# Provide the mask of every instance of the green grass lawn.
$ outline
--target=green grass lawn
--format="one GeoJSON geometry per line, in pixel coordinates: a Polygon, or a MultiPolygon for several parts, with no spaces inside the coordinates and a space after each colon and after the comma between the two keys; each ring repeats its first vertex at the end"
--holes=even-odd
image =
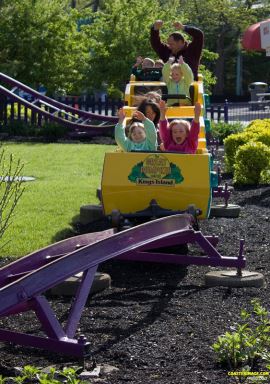
{"type": "Polygon", "coordinates": [[[5,153],[14,153],[15,159],[20,159],[24,165],[23,176],[33,176],[37,180],[24,183],[25,190],[17,206],[10,226],[1,240],[4,245],[0,251],[0,257],[8,257],[17,258],[50,244],[72,235],[72,222],[78,220],[81,205],[98,203],[96,196],[96,189],[100,184],[104,156],[105,152],[114,150],[115,146],[87,144],[58,144],[28,143],[4,143],[5,153]]]}

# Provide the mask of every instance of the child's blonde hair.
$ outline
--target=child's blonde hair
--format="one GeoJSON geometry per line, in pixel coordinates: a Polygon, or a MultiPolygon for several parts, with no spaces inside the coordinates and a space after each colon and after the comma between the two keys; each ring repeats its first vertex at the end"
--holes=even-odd
{"type": "Polygon", "coordinates": [[[171,65],[171,72],[173,70],[177,70],[182,73],[181,66],[179,63],[175,63],[171,65]]]}
{"type": "Polygon", "coordinates": [[[128,130],[128,137],[131,141],[131,136],[133,132],[133,130],[137,127],[142,128],[145,132],[145,129],[144,125],[140,122],[132,122],[128,130]]]}
{"type": "Polygon", "coordinates": [[[173,126],[177,124],[181,124],[183,127],[184,125],[184,127],[186,131],[187,136],[190,130],[190,123],[186,120],[178,119],[174,119],[176,120],[171,121],[169,125],[169,129],[171,133],[173,126]]]}

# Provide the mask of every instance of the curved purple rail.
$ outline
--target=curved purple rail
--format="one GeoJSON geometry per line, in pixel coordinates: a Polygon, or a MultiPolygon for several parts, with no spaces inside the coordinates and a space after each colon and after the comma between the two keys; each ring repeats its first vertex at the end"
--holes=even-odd
{"type": "Polygon", "coordinates": [[[25,334],[15,331],[0,329],[0,340],[51,350],[70,355],[82,356],[89,345],[83,337],[75,338],[77,327],[91,287],[98,265],[107,260],[115,258],[124,258],[128,260],[156,261],[165,263],[170,262],[189,265],[189,264],[219,266],[242,268],[245,266],[245,260],[241,252],[238,257],[222,257],[213,245],[217,242],[215,238],[205,237],[200,231],[196,231],[192,228],[193,216],[186,214],[181,214],[152,221],[121,232],[116,233],[112,230],[83,235],[64,240],[35,252],[0,269],[0,316],[9,316],[23,311],[34,310],[47,337],[25,334]],[[83,272],[83,276],[79,286],[64,329],[58,321],[48,302],[41,294],[79,272],[83,272]],[[199,256],[159,253],[157,249],[184,243],[197,243],[207,256],[199,256]]]}
{"type": "Polygon", "coordinates": [[[0,86],[0,93],[32,110],[45,118],[51,120],[68,127],[73,131],[78,131],[82,132],[84,131],[93,136],[107,134],[113,135],[115,123],[118,121],[118,118],[113,116],[105,116],[77,109],[57,101],[47,96],[43,95],[22,83],[0,72],[0,82],[24,91],[33,96],[34,100],[32,103],[15,94],[13,91],[8,89],[3,86],[0,86]],[[101,125],[91,124],[91,120],[101,121],[101,125]],[[103,125],[107,123],[111,123],[111,125],[103,125]],[[44,110],[44,105],[48,110],[44,110]]]}
{"type": "Polygon", "coordinates": [[[10,85],[14,87],[16,87],[30,94],[36,98],[42,101],[44,101],[60,109],[62,109],[68,112],[72,113],[93,119],[103,121],[110,121],[114,123],[118,122],[118,117],[100,115],[98,114],[92,113],[74,108],[41,94],[24,84],[2,73],[0,73],[0,81],[10,85]]]}

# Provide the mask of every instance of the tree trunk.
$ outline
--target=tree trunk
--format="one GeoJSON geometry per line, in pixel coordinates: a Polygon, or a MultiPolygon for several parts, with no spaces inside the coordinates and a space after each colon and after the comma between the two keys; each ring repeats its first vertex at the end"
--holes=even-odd
{"type": "Polygon", "coordinates": [[[225,60],[224,39],[224,33],[222,30],[221,33],[217,41],[217,52],[219,56],[217,60],[215,69],[214,73],[217,79],[217,82],[214,87],[213,92],[214,95],[222,95],[224,92],[224,66],[225,60]]]}
{"type": "Polygon", "coordinates": [[[217,78],[217,82],[214,87],[213,94],[218,95],[224,95],[225,73],[225,64],[226,60],[236,43],[240,32],[237,30],[234,37],[231,33],[232,38],[229,44],[227,43],[225,48],[225,43],[224,38],[231,32],[229,25],[224,25],[217,39],[217,47],[216,51],[219,55],[216,63],[216,67],[214,73],[217,78]]]}

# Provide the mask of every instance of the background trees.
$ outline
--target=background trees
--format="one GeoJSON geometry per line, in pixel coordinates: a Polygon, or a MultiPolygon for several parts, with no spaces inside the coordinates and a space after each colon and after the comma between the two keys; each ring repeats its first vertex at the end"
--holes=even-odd
{"type": "Polygon", "coordinates": [[[79,16],[77,10],[71,10],[69,0],[12,0],[3,0],[0,5],[0,70],[36,88],[41,82],[48,88],[49,92],[58,91],[62,89],[69,92],[75,89],[80,89],[85,81],[85,72],[89,53],[82,34],[77,30],[77,20],[79,16]]]}
{"type": "Polygon", "coordinates": [[[172,30],[172,21],[179,20],[184,23],[198,25],[205,33],[205,47],[201,67],[208,85],[213,84],[214,75],[217,81],[212,91],[217,95],[232,94],[236,93],[236,82],[242,81],[240,88],[247,93],[247,84],[253,81],[261,81],[270,82],[270,71],[269,58],[265,57],[265,53],[247,53],[238,48],[241,34],[249,25],[269,17],[270,9],[269,0],[256,1],[252,0],[119,0],[12,0],[1,0],[0,5],[0,70],[33,87],[43,83],[51,93],[56,92],[77,93],[87,90],[99,88],[106,85],[122,89],[130,74],[130,68],[138,55],[155,57],[149,42],[149,28],[156,18],[163,19],[165,23],[162,33],[164,40],[172,30]],[[237,71],[237,60],[243,62],[243,72],[237,71]]]}

